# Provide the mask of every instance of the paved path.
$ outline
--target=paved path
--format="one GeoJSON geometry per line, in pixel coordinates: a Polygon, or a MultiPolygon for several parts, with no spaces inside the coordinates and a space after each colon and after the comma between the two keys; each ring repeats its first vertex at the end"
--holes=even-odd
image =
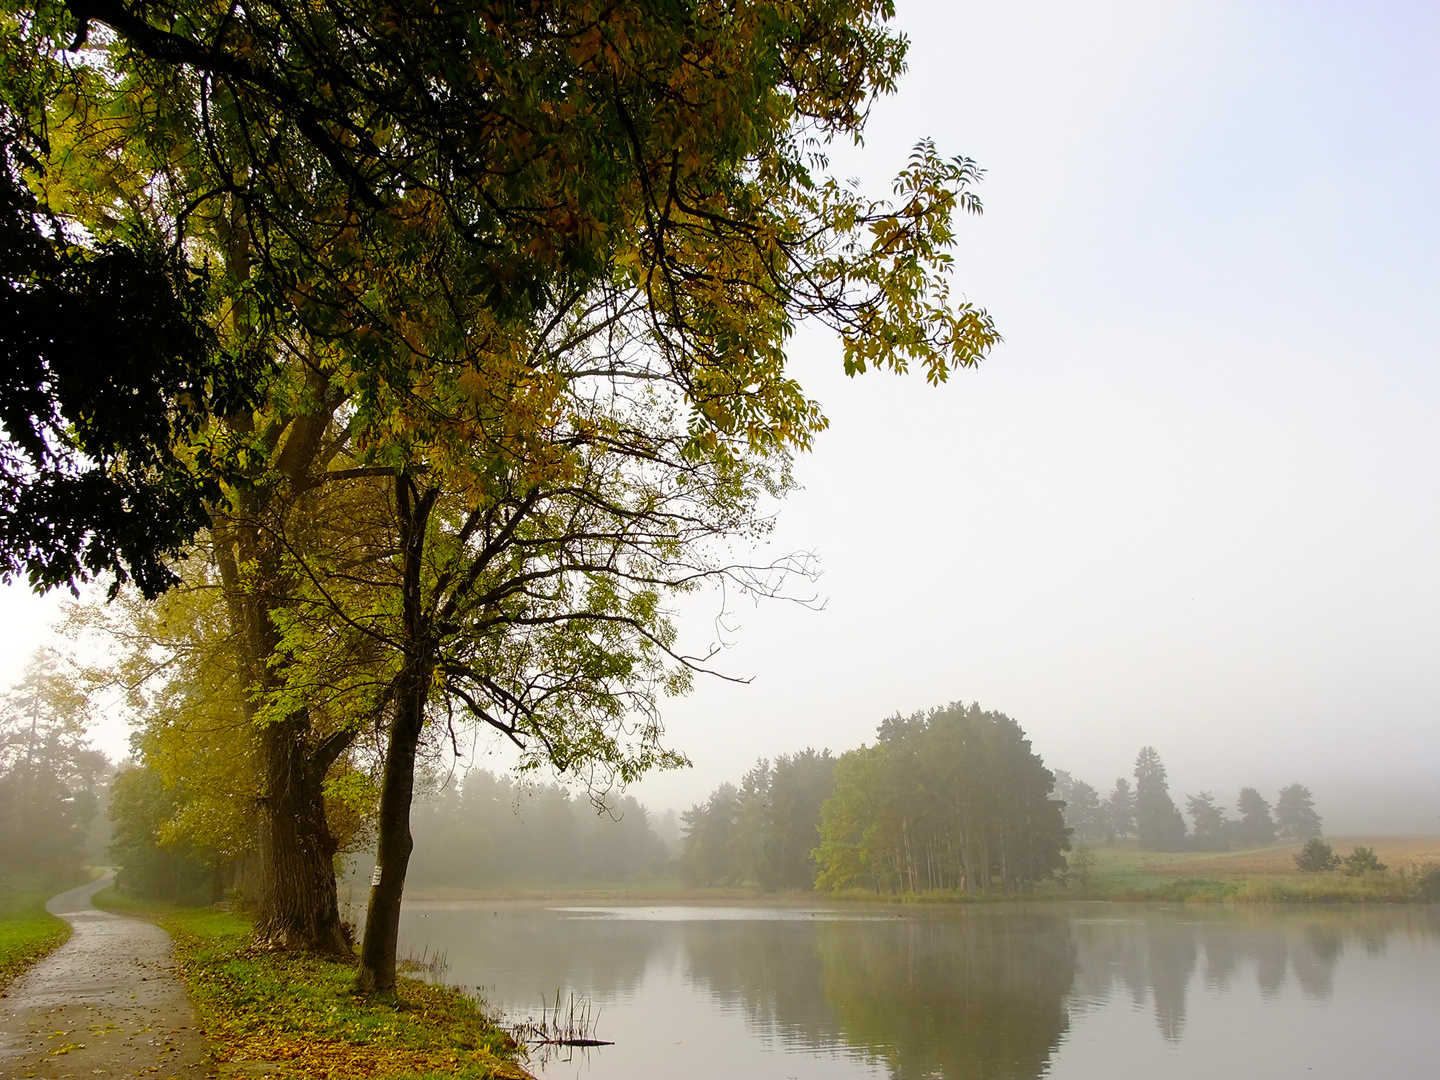
{"type": "Polygon", "coordinates": [[[0,1002],[0,1079],[28,1078],[152,1077],[198,1080],[209,1075],[194,1012],[175,967],[173,949],[167,933],[151,923],[98,910],[91,905],[91,896],[111,883],[111,875],[52,898],[46,908],[70,922],[74,930],[70,939],[14,982],[0,1002]]]}

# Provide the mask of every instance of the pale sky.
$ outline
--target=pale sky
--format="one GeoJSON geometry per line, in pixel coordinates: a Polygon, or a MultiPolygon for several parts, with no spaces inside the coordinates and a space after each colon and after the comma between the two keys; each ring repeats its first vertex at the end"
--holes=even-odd
{"type": "MultiPolygon", "coordinates": [[[[797,470],[804,487],[783,505],[772,553],[811,549],[822,559],[821,612],[779,603],[739,607],[724,670],[754,679],[744,687],[707,679],[665,711],[672,744],[694,758],[694,770],[648,778],[633,792],[654,809],[684,808],[761,757],[811,746],[845,750],[871,739],[881,718],[964,699],[1012,715],[1048,762],[1106,789],[1147,742],[1160,749],[1177,798],[1205,787],[1229,803],[1240,785],[1310,784],[1320,811],[1350,829],[1440,826],[1440,159],[1440,8],[1431,3],[898,2],[898,24],[913,40],[901,91],[875,108],[864,150],[834,155],[878,195],[921,136],[984,167],[984,217],[961,222],[957,285],[994,315],[1006,340],[983,366],[932,389],[920,377],[842,376],[837,345],[818,332],[799,336],[794,362],[833,425],[797,470]],[[1353,795],[1367,789],[1406,801],[1400,815],[1353,795]]],[[[43,608],[11,590],[0,610],[0,678],[42,640],[43,608]]],[[[697,649],[713,634],[714,598],[685,605],[683,635],[697,649]]]]}

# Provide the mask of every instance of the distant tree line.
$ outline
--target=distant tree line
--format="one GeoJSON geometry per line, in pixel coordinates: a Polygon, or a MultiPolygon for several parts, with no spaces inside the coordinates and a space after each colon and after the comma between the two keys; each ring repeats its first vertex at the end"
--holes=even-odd
{"type": "Polygon", "coordinates": [[[682,870],[685,881],[696,886],[754,884],[768,890],[812,888],[817,870],[815,856],[822,806],[833,792],[837,760],[827,751],[809,750],[758,762],[742,779],[740,785],[722,784],[702,803],[681,814],[684,839],[682,870]]]}
{"type": "Polygon", "coordinates": [[[1241,787],[1235,806],[1238,817],[1232,818],[1209,790],[1185,797],[1192,828],[1170,796],[1166,769],[1154,746],[1140,749],[1135,762],[1133,789],[1126,778],[1118,778],[1109,796],[1103,800],[1095,788],[1062,770],[1056,771],[1055,796],[1064,802],[1064,820],[1076,843],[1109,843],[1135,835],[1142,850],[1173,851],[1190,849],[1215,851],[1266,846],[1280,839],[1308,840],[1321,835],[1321,819],[1314,807],[1313,794],[1299,782],[1281,789],[1274,807],[1253,787],[1241,787]]]}
{"type": "Polygon", "coordinates": [[[525,783],[483,770],[473,770],[462,779],[416,801],[413,816],[415,847],[411,856],[409,882],[416,887],[484,888],[502,885],[549,884],[582,881],[618,881],[645,875],[663,874],[671,869],[672,855],[652,826],[648,810],[630,795],[613,798],[601,811],[585,797],[576,797],[560,785],[525,783]]]}
{"type": "Polygon", "coordinates": [[[30,663],[21,682],[0,697],[0,884],[30,882],[46,887],[58,886],[79,874],[82,864],[99,851],[95,833],[108,792],[112,767],[105,755],[89,746],[85,731],[89,709],[82,687],[53,654],[41,651],[30,663]]]}
{"type": "MultiPolygon", "coordinates": [[[[647,808],[628,795],[612,799],[603,811],[557,784],[526,783],[478,769],[457,783],[430,783],[430,791],[417,799],[414,809],[415,847],[411,857],[410,883],[420,888],[484,888],[624,880],[640,876],[673,873],[674,856],[653,828],[647,808]]],[[[121,867],[122,887],[132,894],[184,904],[208,904],[245,885],[246,875],[255,872],[247,852],[232,850],[218,834],[207,843],[192,840],[197,830],[176,827],[201,804],[189,797],[183,785],[165,783],[153,767],[129,767],[116,780],[112,810],[116,825],[111,855],[121,867]]],[[[368,846],[367,823],[357,821],[342,838],[351,852],[368,846]]],[[[347,858],[355,882],[368,881],[374,858],[357,854],[347,858]]]]}
{"type": "Polygon", "coordinates": [[[887,719],[879,728],[877,743],[835,757],[811,750],[759,764],[737,786],[725,784],[682,816],[686,832],[682,865],[687,880],[696,884],[754,884],[766,888],[866,889],[886,893],[944,890],[1022,892],[1063,867],[1068,840],[1059,802],[1051,797],[1054,780],[1016,722],[1004,714],[954,702],[945,708],[887,719]]]}

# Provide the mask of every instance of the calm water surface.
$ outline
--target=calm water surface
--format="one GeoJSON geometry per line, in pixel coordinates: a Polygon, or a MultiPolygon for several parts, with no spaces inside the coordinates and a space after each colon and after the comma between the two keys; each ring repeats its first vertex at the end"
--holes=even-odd
{"type": "Polygon", "coordinates": [[[477,989],[512,1020],[539,1014],[541,999],[573,992],[599,1010],[597,1035],[617,1045],[529,1063],[544,1080],[944,1078],[1269,1078],[1440,1077],[1440,915],[1435,908],[1198,909],[1104,904],[987,906],[897,911],[894,907],[422,902],[406,905],[401,934],[404,948],[448,953],[446,980],[477,989]]]}

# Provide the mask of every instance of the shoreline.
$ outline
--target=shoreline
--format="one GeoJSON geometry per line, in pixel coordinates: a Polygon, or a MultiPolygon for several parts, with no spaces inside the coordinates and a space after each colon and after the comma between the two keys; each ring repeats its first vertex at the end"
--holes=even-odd
{"type": "Polygon", "coordinates": [[[286,1079],[325,1075],[330,1080],[382,1080],[433,1076],[456,1080],[535,1080],[520,1062],[524,1050],[483,1011],[483,1005],[457,988],[438,986],[401,976],[396,1002],[367,999],[350,994],[353,964],[301,954],[257,950],[250,943],[252,920],[247,915],[204,908],[189,909],[135,900],[109,889],[95,897],[96,906],[153,921],[171,934],[178,963],[210,1055],[221,1074],[286,1079]]]}
{"type": "Polygon", "coordinates": [[[1337,851],[1359,845],[1373,847],[1390,868],[1386,873],[1347,877],[1343,872],[1301,873],[1292,861],[1299,847],[1292,842],[1232,852],[1142,852],[1131,842],[1091,847],[1093,866],[1083,879],[1071,870],[1069,883],[1047,880],[1028,893],[986,895],[939,890],[895,894],[856,889],[832,893],[809,891],[767,892],[757,887],[735,886],[699,887],[671,879],[563,884],[535,883],[486,888],[409,886],[405,903],[414,905],[483,902],[532,902],[689,903],[762,902],[781,905],[828,903],[932,904],[1089,901],[1137,903],[1329,904],[1418,903],[1440,902],[1440,877],[1425,892],[1420,884],[1428,873],[1440,873],[1440,836],[1351,836],[1330,838],[1337,851]]]}

